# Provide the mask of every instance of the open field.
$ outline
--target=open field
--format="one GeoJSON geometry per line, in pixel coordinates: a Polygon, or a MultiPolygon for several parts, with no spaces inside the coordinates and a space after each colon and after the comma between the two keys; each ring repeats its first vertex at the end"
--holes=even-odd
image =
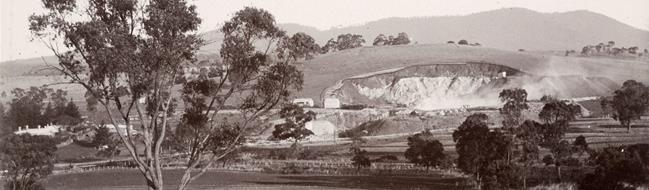
{"type": "MultiPolygon", "coordinates": [[[[193,183],[189,189],[457,189],[455,185],[459,185],[461,178],[443,178],[439,176],[423,177],[379,176],[335,176],[313,175],[284,175],[257,173],[235,172],[226,172],[210,171],[193,183]]],[[[99,190],[118,189],[122,190],[127,189],[141,189],[145,187],[144,180],[137,170],[105,170],[94,172],[56,175],[48,178],[45,185],[47,189],[58,190],[99,190]]],[[[167,170],[165,173],[165,184],[169,187],[176,187],[183,172],[179,170],[167,170]]]]}

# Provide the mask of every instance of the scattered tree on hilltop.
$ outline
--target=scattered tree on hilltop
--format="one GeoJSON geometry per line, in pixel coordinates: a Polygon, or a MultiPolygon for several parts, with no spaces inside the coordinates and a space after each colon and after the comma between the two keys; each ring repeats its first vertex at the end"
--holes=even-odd
{"type": "Polygon", "coordinates": [[[7,182],[5,185],[5,189],[45,189],[40,182],[40,180],[45,178],[51,173],[54,166],[55,158],[56,144],[54,140],[47,136],[34,136],[27,134],[23,134],[19,135],[12,135],[3,140],[2,146],[0,150],[2,154],[2,168],[8,171],[2,175],[6,177],[7,182]]]}
{"type": "Polygon", "coordinates": [[[462,45],[468,45],[468,41],[463,39],[457,42],[459,43],[457,44],[462,45]]]}
{"type": "Polygon", "coordinates": [[[407,34],[408,33],[402,32],[398,34],[398,36],[390,41],[390,45],[406,45],[410,43],[410,40],[407,34]]]}
{"type": "Polygon", "coordinates": [[[362,35],[347,33],[349,34],[342,34],[338,36],[337,37],[335,41],[332,37],[332,39],[330,39],[322,49],[322,53],[326,53],[334,51],[338,51],[347,49],[351,49],[355,48],[362,47],[362,44],[366,42],[365,41],[362,36],[362,35]]]}
{"type": "Polygon", "coordinates": [[[443,151],[443,145],[437,140],[433,139],[433,134],[428,130],[426,130],[407,138],[409,148],[405,151],[404,156],[413,163],[426,167],[427,171],[431,166],[435,167],[440,165],[442,161],[446,156],[443,151]]]}
{"type": "Polygon", "coordinates": [[[314,39],[310,36],[303,32],[299,32],[289,37],[285,36],[280,40],[278,46],[282,46],[277,49],[279,51],[277,55],[284,56],[290,56],[287,58],[281,57],[281,59],[288,60],[296,60],[304,58],[304,59],[308,60],[313,58],[315,54],[319,53],[321,48],[318,44],[316,44],[314,39]]]}
{"type": "Polygon", "coordinates": [[[613,111],[612,116],[615,119],[619,121],[622,126],[627,128],[627,132],[630,132],[631,128],[631,122],[640,118],[640,116],[646,112],[649,105],[649,89],[643,84],[634,80],[628,80],[623,83],[621,89],[615,91],[612,99],[603,99],[601,103],[603,109],[613,111]]]}
{"type": "Polygon", "coordinates": [[[323,54],[327,53],[332,52],[339,50],[337,48],[337,41],[332,38],[333,39],[328,40],[326,44],[323,47],[322,45],[321,52],[319,52],[323,54]]]}
{"type": "Polygon", "coordinates": [[[373,46],[378,46],[389,45],[389,42],[387,37],[383,34],[379,34],[374,40],[373,42],[373,46]]]}

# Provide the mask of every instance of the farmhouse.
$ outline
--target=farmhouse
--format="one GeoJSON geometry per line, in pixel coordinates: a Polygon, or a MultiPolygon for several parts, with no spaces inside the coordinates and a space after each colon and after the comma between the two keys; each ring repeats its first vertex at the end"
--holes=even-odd
{"type": "Polygon", "coordinates": [[[298,106],[307,107],[313,107],[314,105],[314,100],[310,98],[296,98],[298,99],[294,99],[292,103],[298,105],[298,106]]]}
{"type": "Polygon", "coordinates": [[[116,133],[119,131],[120,134],[123,135],[127,135],[126,130],[127,130],[127,128],[131,135],[138,134],[138,131],[133,129],[133,126],[131,125],[128,126],[120,124],[115,129],[114,125],[110,124],[103,125],[108,128],[110,133],[116,133]]]}
{"type": "Polygon", "coordinates": [[[325,98],[324,103],[324,108],[335,109],[337,109],[341,107],[341,105],[340,100],[339,100],[336,98],[325,98]]]}
{"type": "Polygon", "coordinates": [[[19,127],[18,131],[15,132],[15,134],[25,134],[38,135],[53,136],[58,132],[60,131],[60,126],[54,125],[49,125],[42,127],[40,125],[36,127],[38,128],[29,128],[29,126],[25,126],[24,129],[21,127],[19,127]]]}

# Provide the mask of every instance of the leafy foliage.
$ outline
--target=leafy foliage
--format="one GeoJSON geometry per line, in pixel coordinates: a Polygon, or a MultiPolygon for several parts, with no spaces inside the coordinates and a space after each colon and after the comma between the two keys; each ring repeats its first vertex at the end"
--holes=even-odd
{"type": "Polygon", "coordinates": [[[574,104],[570,104],[566,101],[557,100],[555,99],[551,99],[546,102],[539,114],[539,118],[544,122],[547,123],[568,122],[574,120],[577,116],[581,115],[581,106],[574,104]]]}
{"type": "Polygon", "coordinates": [[[169,93],[178,69],[185,63],[190,62],[194,59],[194,51],[198,49],[203,42],[194,33],[201,22],[197,15],[195,6],[189,4],[184,0],[149,0],[145,2],[126,0],[111,1],[99,0],[90,0],[84,4],[69,0],[43,0],[46,13],[38,15],[34,14],[29,18],[31,31],[36,37],[52,44],[64,43],[62,47],[48,46],[58,58],[58,65],[53,67],[65,75],[72,83],[82,85],[88,92],[87,99],[91,109],[100,104],[105,110],[113,125],[124,124],[131,125],[130,115],[138,115],[142,121],[140,127],[143,131],[142,139],[137,140],[128,133],[124,135],[117,133],[145,178],[149,187],[153,189],[161,189],[163,185],[160,157],[161,143],[165,135],[167,124],[167,117],[165,113],[159,117],[158,112],[166,113],[170,108],[171,96],[164,97],[165,92],[169,93]],[[154,109],[152,118],[145,118],[144,108],[148,107],[137,101],[141,98],[147,98],[154,109]],[[144,144],[143,153],[137,150],[136,142],[144,144]]]}
{"type": "Polygon", "coordinates": [[[14,131],[19,127],[26,126],[34,127],[38,125],[42,126],[47,124],[47,119],[43,117],[41,111],[44,105],[44,101],[47,97],[47,89],[43,88],[32,87],[27,90],[19,88],[14,89],[11,92],[15,98],[9,103],[10,108],[7,113],[7,126],[11,127],[11,130],[14,131]]]}
{"type": "Polygon", "coordinates": [[[503,123],[503,127],[507,129],[513,128],[519,126],[523,120],[522,111],[528,109],[529,107],[527,104],[527,93],[524,89],[518,88],[512,89],[505,89],[499,93],[499,97],[501,101],[505,103],[501,109],[500,108],[500,113],[504,116],[503,123]]]}
{"type": "Polygon", "coordinates": [[[333,38],[328,41],[322,48],[322,53],[326,53],[330,52],[356,48],[361,47],[365,41],[362,36],[363,35],[353,34],[348,33],[346,34],[339,34],[335,40],[333,38]]]}
{"type": "Polygon", "coordinates": [[[642,83],[638,82],[634,80],[629,80],[624,82],[622,88],[615,91],[612,100],[607,99],[603,99],[601,103],[604,110],[612,110],[613,112],[612,117],[620,122],[621,125],[627,127],[627,132],[630,132],[631,128],[631,122],[640,118],[640,116],[646,112],[649,105],[649,88],[642,83]]]}
{"type": "Polygon", "coordinates": [[[23,189],[42,189],[42,186],[38,182],[40,179],[44,179],[47,175],[51,174],[55,161],[56,142],[51,138],[47,136],[34,136],[27,134],[23,134],[19,135],[11,135],[3,141],[1,150],[2,156],[2,168],[6,169],[7,173],[5,175],[8,182],[7,186],[12,188],[23,189]]]}
{"type": "Polygon", "coordinates": [[[419,133],[407,138],[409,148],[405,151],[404,156],[413,163],[426,167],[427,169],[432,166],[434,167],[440,165],[442,161],[446,156],[443,151],[443,145],[437,140],[433,139],[433,134],[428,130],[419,133]]]}
{"type": "Polygon", "coordinates": [[[494,131],[490,131],[487,125],[488,116],[482,113],[476,113],[467,117],[465,121],[453,133],[453,139],[456,143],[456,149],[458,153],[457,166],[463,172],[472,175],[477,180],[479,185],[485,188],[498,188],[493,185],[502,185],[508,182],[505,180],[498,180],[498,172],[505,168],[510,168],[509,162],[501,162],[496,166],[491,164],[507,159],[508,151],[513,144],[509,138],[499,130],[494,131]]]}
{"type": "Polygon", "coordinates": [[[120,150],[118,149],[119,141],[110,131],[106,126],[102,124],[102,125],[97,128],[95,128],[95,135],[91,144],[96,148],[100,150],[97,154],[100,156],[107,157],[111,157],[116,155],[120,153],[120,150]]]}
{"type": "Polygon", "coordinates": [[[272,133],[274,138],[280,140],[293,139],[296,143],[301,140],[313,134],[313,132],[305,127],[306,123],[314,119],[315,119],[315,113],[310,111],[306,113],[303,108],[295,104],[288,104],[283,107],[279,112],[280,117],[286,121],[281,124],[276,125],[275,129],[272,133]]]}
{"type": "MultiPolygon", "coordinates": [[[[173,140],[169,141],[168,145],[180,151],[189,153],[186,170],[181,180],[181,187],[185,187],[190,182],[198,178],[217,160],[223,159],[237,148],[244,140],[250,128],[254,126],[258,118],[268,115],[270,110],[287,101],[292,91],[301,89],[303,81],[303,75],[295,65],[299,60],[311,58],[316,50],[316,46],[311,37],[303,33],[298,33],[290,37],[286,36],[285,32],[278,28],[272,15],[263,9],[247,7],[235,13],[233,18],[226,22],[221,29],[224,34],[223,44],[220,50],[224,71],[224,76],[219,78],[200,77],[195,80],[185,82],[182,91],[182,99],[185,105],[185,112],[182,117],[181,122],[176,128],[173,140]],[[217,112],[227,107],[236,109],[241,112],[241,117],[231,122],[216,117],[217,112]],[[268,42],[268,46],[264,49],[257,49],[254,43],[260,41],[268,42]],[[225,104],[229,102],[235,102],[230,105],[225,104]],[[192,175],[192,171],[198,172],[192,175]]],[[[295,112],[286,111],[283,115],[287,118],[294,116],[295,112]]],[[[304,121],[294,120],[295,124],[304,121]]]]}
{"type": "Polygon", "coordinates": [[[33,128],[39,125],[44,126],[51,123],[58,124],[75,125],[81,122],[81,115],[76,105],[72,100],[68,101],[67,98],[67,92],[59,89],[55,91],[49,88],[41,87],[31,87],[28,89],[15,88],[12,92],[15,98],[9,104],[10,108],[6,114],[6,124],[9,128],[8,130],[14,131],[19,127],[29,126],[33,128]],[[48,99],[48,94],[50,94],[49,98],[50,102],[46,105],[44,102],[48,99]]]}
{"type": "Polygon", "coordinates": [[[406,32],[400,32],[396,38],[392,36],[386,37],[385,35],[381,34],[380,34],[374,39],[373,46],[393,45],[405,45],[410,43],[410,40],[406,32]]]}
{"type": "Polygon", "coordinates": [[[579,189],[599,190],[610,189],[635,189],[639,186],[649,182],[649,167],[647,164],[649,160],[649,145],[645,144],[638,144],[634,145],[617,147],[608,147],[596,152],[591,158],[596,167],[594,172],[586,175],[579,183],[579,189]]]}
{"type": "Polygon", "coordinates": [[[370,167],[371,165],[371,161],[369,157],[367,155],[367,151],[359,148],[360,147],[353,147],[349,149],[353,154],[354,155],[351,160],[353,165],[357,167],[357,171],[358,171],[362,168],[370,167]]]}

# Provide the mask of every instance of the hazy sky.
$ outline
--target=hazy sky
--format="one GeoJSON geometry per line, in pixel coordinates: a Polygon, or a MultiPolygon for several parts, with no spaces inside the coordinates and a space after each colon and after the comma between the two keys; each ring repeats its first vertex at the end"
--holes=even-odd
{"type": "MultiPolygon", "coordinates": [[[[502,8],[521,7],[542,12],[562,12],[574,10],[588,10],[606,15],[634,27],[649,31],[649,0],[269,0],[187,0],[198,6],[198,12],[203,21],[200,31],[207,31],[216,29],[235,12],[246,6],[253,6],[266,9],[274,15],[279,23],[295,23],[315,27],[322,30],[332,28],[360,24],[378,19],[390,17],[407,17],[457,15],[461,15],[502,8]]],[[[27,17],[33,13],[38,13],[43,11],[41,0],[0,0],[0,61],[28,58],[52,54],[39,42],[30,42],[31,36],[28,30],[27,17]]]]}

